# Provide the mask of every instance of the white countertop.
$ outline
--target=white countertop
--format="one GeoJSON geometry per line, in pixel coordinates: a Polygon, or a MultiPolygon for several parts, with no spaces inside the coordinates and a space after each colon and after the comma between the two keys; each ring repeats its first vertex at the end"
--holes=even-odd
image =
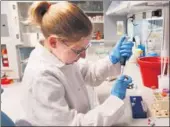
{"type": "MultiPolygon", "coordinates": [[[[140,95],[144,98],[142,99],[148,104],[146,105],[151,105],[153,100],[152,90],[148,88],[143,86],[142,81],[140,74],[139,68],[134,64],[130,64],[127,64],[124,73],[132,77],[133,81],[133,83],[138,85],[138,89],[136,90],[129,90],[127,91],[126,102],[126,108],[125,113],[126,115],[124,120],[122,121],[125,121],[123,125],[130,126],[148,126],[148,119],[132,119],[131,113],[131,109],[130,105],[129,100],[128,101],[130,95],[140,95]]],[[[21,83],[16,83],[14,84],[13,84],[4,88],[5,91],[4,92],[1,96],[1,110],[5,112],[11,117],[13,121],[16,121],[18,117],[19,118],[25,115],[23,114],[22,109],[22,108],[20,104],[20,95],[22,92],[22,85],[19,84],[21,83]]],[[[98,94],[100,103],[101,103],[109,96],[112,86],[113,82],[110,82],[104,81],[101,85],[95,88],[98,94]]],[[[160,119],[156,119],[156,126],[168,126],[169,124],[169,119],[167,118],[158,118],[160,119]]]]}

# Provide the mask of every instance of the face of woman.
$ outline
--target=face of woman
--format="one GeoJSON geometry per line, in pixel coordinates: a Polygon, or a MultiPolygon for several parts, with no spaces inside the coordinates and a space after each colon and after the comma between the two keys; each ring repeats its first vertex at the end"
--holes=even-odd
{"type": "MultiPolygon", "coordinates": [[[[49,42],[51,46],[49,47],[53,47],[51,49],[52,53],[64,63],[67,64],[71,64],[78,61],[81,58],[85,58],[86,56],[86,49],[90,46],[89,39],[90,41],[90,37],[85,37],[87,38],[84,38],[77,42],[66,42],[55,39],[55,43],[53,39],[53,43],[49,42]]],[[[49,41],[52,41],[52,39],[49,39],[49,41]]]]}

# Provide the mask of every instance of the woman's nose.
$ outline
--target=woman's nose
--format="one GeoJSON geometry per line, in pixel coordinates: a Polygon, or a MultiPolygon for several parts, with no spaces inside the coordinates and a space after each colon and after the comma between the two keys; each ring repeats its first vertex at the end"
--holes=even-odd
{"type": "Polygon", "coordinates": [[[80,56],[81,58],[85,58],[86,56],[86,51],[85,51],[81,53],[80,56]]]}

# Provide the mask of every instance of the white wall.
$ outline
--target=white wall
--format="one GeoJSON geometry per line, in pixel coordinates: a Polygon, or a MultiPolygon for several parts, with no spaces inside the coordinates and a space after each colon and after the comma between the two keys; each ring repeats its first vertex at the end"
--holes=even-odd
{"type": "MultiPolygon", "coordinates": [[[[116,40],[119,40],[121,36],[117,35],[117,21],[123,21],[124,23],[124,30],[126,33],[126,24],[127,26],[126,21],[126,16],[111,15],[109,16],[106,15],[106,11],[107,11],[112,1],[110,0],[103,0],[104,12],[104,39],[107,40],[111,40],[114,42],[110,42],[114,44],[118,41],[116,40]]],[[[120,1],[114,1],[113,2],[117,3],[120,1]]]]}
{"type": "MultiPolygon", "coordinates": [[[[9,64],[9,68],[7,72],[8,72],[7,74],[11,75],[9,76],[15,79],[18,79],[19,77],[18,66],[17,59],[16,44],[20,41],[18,40],[17,40],[15,36],[16,36],[16,31],[15,27],[16,27],[12,19],[11,18],[11,11],[10,11],[11,9],[9,5],[9,1],[1,1],[1,14],[7,14],[8,24],[9,28],[9,32],[10,36],[8,37],[1,37],[1,44],[6,44],[8,53],[9,64]]],[[[2,71],[5,70],[7,70],[2,67],[2,63],[1,65],[1,69],[2,71]]]]}

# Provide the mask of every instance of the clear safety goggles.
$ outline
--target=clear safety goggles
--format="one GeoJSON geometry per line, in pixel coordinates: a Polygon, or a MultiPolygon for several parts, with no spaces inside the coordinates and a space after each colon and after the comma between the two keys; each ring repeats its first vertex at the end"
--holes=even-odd
{"type": "Polygon", "coordinates": [[[91,45],[91,43],[90,43],[85,47],[81,48],[83,49],[77,50],[71,48],[70,47],[67,43],[63,41],[63,44],[70,48],[72,50],[72,52],[73,52],[78,56],[76,57],[80,56],[80,54],[87,50],[91,45]]]}

